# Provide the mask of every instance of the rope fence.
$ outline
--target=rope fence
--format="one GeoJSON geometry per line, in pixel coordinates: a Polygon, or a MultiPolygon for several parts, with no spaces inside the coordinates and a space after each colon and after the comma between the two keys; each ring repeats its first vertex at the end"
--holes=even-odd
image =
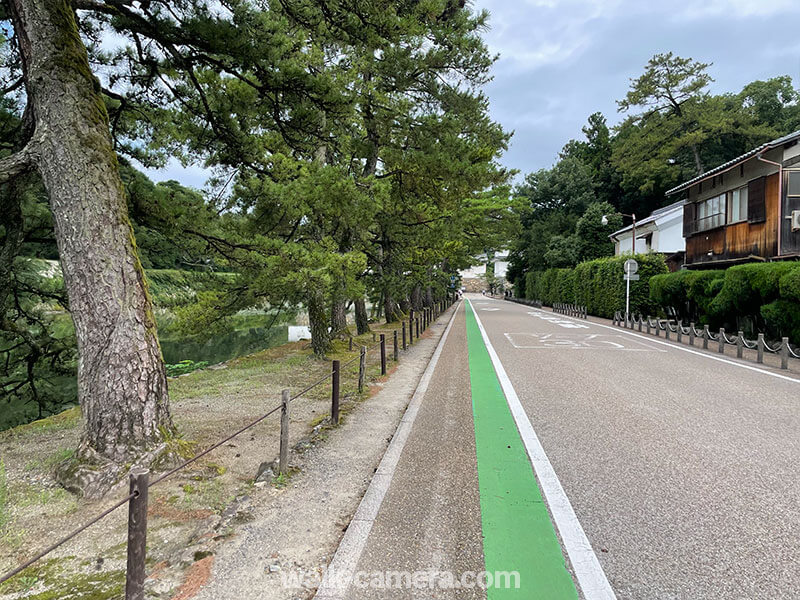
{"type": "MultiPolygon", "coordinates": [[[[279,459],[279,474],[288,473],[288,412],[290,403],[303,396],[318,386],[331,381],[331,422],[337,425],[339,421],[340,385],[342,371],[357,363],[357,387],[359,394],[364,390],[367,366],[367,356],[378,347],[381,376],[387,376],[388,360],[399,361],[399,350],[406,351],[434,321],[455,303],[455,297],[448,295],[447,299],[417,311],[411,310],[408,316],[401,319],[401,333],[394,329],[387,343],[387,334],[373,334],[373,344],[369,346],[362,345],[357,356],[344,363],[333,359],[327,373],[292,396],[288,389],[283,390],[281,402],[256,419],[182,463],[150,481],[149,470],[133,468],[130,473],[130,493],[67,535],[0,577],[0,584],[4,583],[33,565],[123,506],[129,504],[125,600],[144,600],[148,490],[257,425],[280,410],[281,420],[279,459]],[[387,345],[391,345],[391,350],[387,352],[387,345]]],[[[353,351],[353,337],[349,341],[349,349],[353,351]]]]}
{"type": "Polygon", "coordinates": [[[638,331],[653,334],[658,337],[663,330],[666,339],[670,339],[670,333],[675,333],[678,342],[683,343],[683,337],[688,335],[688,344],[694,347],[697,337],[701,340],[703,349],[708,349],[710,341],[716,343],[718,353],[724,354],[726,345],[737,347],[737,358],[743,358],[743,349],[756,350],[756,362],[760,364],[764,363],[764,352],[780,356],[780,368],[784,370],[788,369],[790,357],[800,359],[800,348],[795,349],[791,345],[788,337],[783,337],[780,343],[774,346],[770,345],[765,339],[763,333],[758,333],[756,340],[747,340],[742,330],[730,338],[723,327],[717,332],[710,331],[708,325],[704,325],[702,329],[698,329],[692,321],[686,328],[680,320],[674,321],[667,319],[653,319],[649,316],[631,314],[626,318],[623,311],[615,311],[612,321],[615,326],[631,329],[638,327],[638,331]]]}

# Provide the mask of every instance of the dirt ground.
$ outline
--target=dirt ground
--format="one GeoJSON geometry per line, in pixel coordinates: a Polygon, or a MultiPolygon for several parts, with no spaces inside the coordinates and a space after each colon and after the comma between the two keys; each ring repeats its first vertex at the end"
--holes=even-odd
{"type": "MultiPolygon", "coordinates": [[[[280,500],[303,479],[308,456],[324,455],[329,435],[336,435],[346,423],[352,427],[386,382],[380,376],[379,348],[368,352],[366,392],[357,394],[357,360],[343,370],[341,383],[343,426],[331,428],[326,420],[330,409],[330,382],[324,383],[297,399],[290,406],[291,475],[254,480],[261,464],[277,458],[279,443],[279,417],[277,413],[180,472],[150,489],[148,528],[148,598],[189,599],[210,579],[215,554],[236,538],[242,527],[259,519],[263,511],[280,500]]],[[[5,573],[127,495],[127,482],[122,482],[99,502],[86,502],[61,489],[51,475],[56,465],[70,457],[79,437],[81,419],[77,408],[0,434],[0,508],[0,573],[5,573]]],[[[289,388],[293,395],[330,372],[330,359],[346,361],[356,357],[358,345],[373,345],[371,333],[354,340],[354,351],[350,353],[348,341],[339,340],[326,362],[313,359],[307,342],[292,343],[169,380],[172,411],[181,436],[170,443],[189,457],[279,405],[281,389],[289,388]]],[[[0,600],[67,598],[100,600],[121,597],[124,587],[127,511],[124,506],[0,587],[0,600]]],[[[399,324],[373,325],[373,333],[386,332],[391,382],[403,378],[405,387],[413,386],[427,363],[431,333],[441,329],[444,316],[405,354],[401,352],[400,369],[393,376],[391,333],[399,324]]],[[[366,445],[382,455],[386,440],[367,440],[366,445]]],[[[358,490],[347,491],[357,502],[358,490]]]]}

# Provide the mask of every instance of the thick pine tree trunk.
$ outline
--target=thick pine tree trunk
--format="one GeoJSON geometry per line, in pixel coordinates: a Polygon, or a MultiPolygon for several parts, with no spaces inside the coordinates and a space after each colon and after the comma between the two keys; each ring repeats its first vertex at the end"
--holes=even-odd
{"type": "Polygon", "coordinates": [[[346,300],[334,299],[331,305],[331,335],[334,336],[338,335],[347,330],[347,304],[346,300]]]}
{"type": "Polygon", "coordinates": [[[49,195],[60,259],[76,332],[80,360],[78,371],[78,394],[85,425],[79,450],[79,461],[95,465],[90,471],[70,472],[80,480],[75,486],[90,495],[98,495],[122,473],[122,465],[134,463],[161,441],[164,431],[172,428],[168,404],[166,376],[156,332],[156,326],[142,268],[138,258],[117,162],[110,138],[108,118],[96,79],[91,73],[85,48],[80,38],[73,11],[67,0],[10,0],[26,77],[26,89],[35,117],[35,130],[27,149],[33,166],[39,171],[49,195]]]}
{"type": "Polygon", "coordinates": [[[355,301],[355,318],[357,331],[357,335],[362,335],[368,333],[370,329],[368,322],[368,316],[366,306],[365,298],[360,298],[355,301]]]}
{"type": "Polygon", "coordinates": [[[410,302],[408,298],[403,298],[402,300],[401,298],[399,305],[401,313],[406,314],[410,313],[409,312],[410,306],[410,302]]]}
{"type": "Polygon", "coordinates": [[[412,290],[411,301],[411,305],[414,310],[417,311],[421,310],[423,306],[421,284],[416,284],[412,290]]]}
{"type": "Polygon", "coordinates": [[[309,322],[309,326],[311,331],[312,347],[314,354],[319,358],[324,357],[331,347],[331,337],[327,327],[328,322],[324,294],[321,286],[312,287],[307,297],[307,307],[309,322]]]}
{"type": "Polygon", "coordinates": [[[397,320],[398,316],[397,305],[391,293],[387,291],[384,296],[384,307],[385,317],[386,323],[390,323],[397,320]]]}
{"type": "Polygon", "coordinates": [[[432,307],[434,304],[433,291],[431,286],[427,286],[425,292],[425,298],[424,302],[426,307],[432,307]]]}

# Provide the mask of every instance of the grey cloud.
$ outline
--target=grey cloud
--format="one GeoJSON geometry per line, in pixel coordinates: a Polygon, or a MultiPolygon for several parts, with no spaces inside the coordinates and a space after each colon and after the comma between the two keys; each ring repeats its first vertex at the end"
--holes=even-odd
{"type": "Polygon", "coordinates": [[[653,53],[670,51],[713,64],[710,71],[716,81],[711,88],[717,93],[738,91],[750,81],[788,74],[800,85],[800,47],[796,35],[800,3],[779,2],[754,8],[754,0],[711,0],[698,9],[696,2],[684,1],[667,3],[574,1],[559,3],[524,3],[501,0],[479,0],[476,9],[488,8],[501,27],[486,35],[491,48],[502,53],[488,90],[493,118],[516,133],[502,163],[525,173],[552,165],[565,142],[579,136],[589,114],[601,110],[613,125],[621,119],[614,102],[626,94],[630,78],[638,76],[653,53]],[[559,37],[574,36],[557,47],[559,37]]]}

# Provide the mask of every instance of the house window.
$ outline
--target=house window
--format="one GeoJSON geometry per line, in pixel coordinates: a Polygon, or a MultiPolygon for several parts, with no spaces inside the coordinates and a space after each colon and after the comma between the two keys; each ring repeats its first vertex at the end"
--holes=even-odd
{"type": "Polygon", "coordinates": [[[800,171],[789,171],[789,178],[787,192],[787,196],[791,198],[800,198],[800,171]]]}
{"type": "Polygon", "coordinates": [[[697,231],[703,231],[719,227],[725,224],[726,212],[726,194],[720,194],[697,204],[697,231]]]}
{"type": "Polygon", "coordinates": [[[747,185],[727,192],[728,216],[728,223],[735,223],[747,220],[748,194],[748,190],[747,185]]]}

